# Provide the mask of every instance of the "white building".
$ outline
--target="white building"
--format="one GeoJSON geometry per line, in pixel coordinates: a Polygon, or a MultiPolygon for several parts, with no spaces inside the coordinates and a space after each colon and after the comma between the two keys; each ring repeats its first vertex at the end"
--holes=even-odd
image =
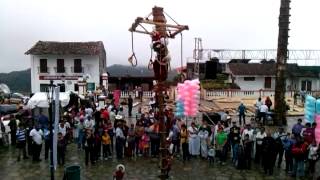
{"type": "MultiPolygon", "coordinates": [[[[274,63],[267,64],[255,63],[230,63],[226,65],[226,73],[229,73],[229,82],[234,82],[239,86],[241,90],[251,90],[255,91],[262,90],[275,90],[276,72],[276,64],[274,63]]],[[[308,66],[299,66],[296,64],[287,64],[287,70],[285,74],[286,80],[286,86],[287,90],[297,90],[316,91],[320,90],[320,79],[319,77],[320,67],[308,66]]]]}
{"type": "Polygon", "coordinates": [[[60,86],[61,91],[79,91],[78,81],[83,78],[86,78],[87,90],[95,90],[97,86],[102,85],[102,74],[105,73],[106,67],[106,53],[104,47],[103,42],[99,41],[95,42],[61,42],[43,41],[39,41],[24,54],[30,55],[31,65],[31,83],[32,93],[45,91],[51,79],[52,81],[60,86]]]}

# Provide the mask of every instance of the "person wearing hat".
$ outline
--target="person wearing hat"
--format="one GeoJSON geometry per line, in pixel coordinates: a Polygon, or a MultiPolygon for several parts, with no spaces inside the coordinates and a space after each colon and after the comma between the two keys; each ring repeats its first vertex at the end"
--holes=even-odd
{"type": "Polygon", "coordinates": [[[232,127],[230,129],[229,138],[231,143],[232,151],[232,162],[233,162],[235,166],[236,164],[236,163],[238,159],[238,150],[240,142],[241,137],[240,134],[240,128],[237,126],[236,121],[233,121],[232,123],[232,127]]]}
{"type": "Polygon", "coordinates": [[[113,179],[116,180],[122,180],[124,178],[125,172],[125,166],[121,164],[120,164],[116,166],[116,170],[113,174],[113,179]]]}

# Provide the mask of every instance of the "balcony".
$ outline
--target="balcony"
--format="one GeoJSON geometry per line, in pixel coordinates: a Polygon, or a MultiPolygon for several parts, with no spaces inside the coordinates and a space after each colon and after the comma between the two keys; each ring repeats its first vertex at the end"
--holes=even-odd
{"type": "Polygon", "coordinates": [[[55,73],[65,73],[66,71],[65,72],[66,68],[64,67],[54,67],[55,73]]]}
{"type": "Polygon", "coordinates": [[[73,73],[80,74],[84,73],[84,67],[71,67],[71,72],[73,73]]]}
{"type": "Polygon", "coordinates": [[[38,72],[38,74],[46,74],[50,73],[50,71],[49,67],[41,67],[41,69],[39,65],[37,68],[38,72]]]}

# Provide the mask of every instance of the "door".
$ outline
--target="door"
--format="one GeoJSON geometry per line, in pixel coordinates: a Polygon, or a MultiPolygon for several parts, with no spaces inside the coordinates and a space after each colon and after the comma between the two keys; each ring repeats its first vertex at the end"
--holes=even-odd
{"type": "Polygon", "coordinates": [[[271,87],[272,78],[270,77],[265,77],[265,81],[264,86],[265,89],[270,89],[271,87]]]}
{"type": "Polygon", "coordinates": [[[304,91],[311,91],[312,89],[312,81],[308,80],[303,80],[305,81],[301,81],[301,90],[304,91]]]}

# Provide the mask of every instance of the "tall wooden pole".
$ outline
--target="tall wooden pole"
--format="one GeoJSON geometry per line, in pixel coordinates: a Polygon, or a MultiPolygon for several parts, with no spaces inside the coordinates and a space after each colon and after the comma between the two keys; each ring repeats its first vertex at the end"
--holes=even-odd
{"type": "Polygon", "coordinates": [[[275,124],[280,126],[286,124],[286,103],[285,99],[286,85],[285,81],[286,81],[285,77],[286,67],[288,55],[288,37],[289,39],[288,33],[289,29],[290,5],[290,0],[281,0],[280,10],[279,23],[278,45],[277,54],[277,62],[276,66],[277,70],[276,74],[275,97],[275,105],[274,107],[276,115],[275,120],[275,124]]]}

